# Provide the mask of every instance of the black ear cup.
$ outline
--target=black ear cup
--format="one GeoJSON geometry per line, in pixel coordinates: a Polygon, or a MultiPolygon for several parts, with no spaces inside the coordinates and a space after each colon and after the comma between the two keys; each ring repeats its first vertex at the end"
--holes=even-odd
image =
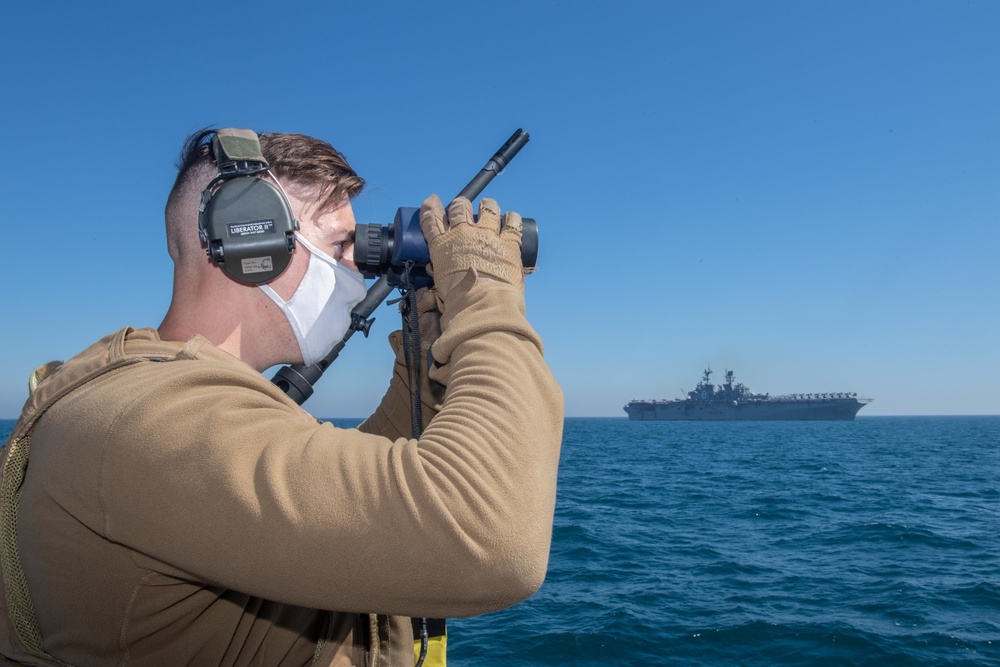
{"type": "Polygon", "coordinates": [[[288,202],[278,188],[269,182],[255,176],[245,176],[227,180],[212,193],[201,214],[202,241],[206,244],[208,255],[233,279],[247,284],[261,284],[273,280],[288,267],[295,244],[294,232],[297,227],[288,202]]]}
{"type": "Polygon", "coordinates": [[[273,280],[288,267],[295,245],[294,232],[299,228],[289,204],[280,187],[262,177],[269,173],[257,134],[250,130],[227,128],[216,131],[212,139],[212,153],[219,170],[219,176],[203,191],[199,219],[200,236],[208,254],[231,279],[250,284],[262,284],[273,280]]]}

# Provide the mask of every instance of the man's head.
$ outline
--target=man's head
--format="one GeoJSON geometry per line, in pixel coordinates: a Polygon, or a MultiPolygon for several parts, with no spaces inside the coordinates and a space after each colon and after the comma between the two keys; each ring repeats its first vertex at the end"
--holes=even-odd
{"type": "MultiPolygon", "coordinates": [[[[199,210],[202,194],[219,173],[212,151],[213,130],[203,130],[186,139],[180,158],[179,171],[167,201],[165,212],[168,250],[175,265],[173,301],[160,331],[170,339],[183,340],[197,332],[255,366],[298,362],[285,351],[298,352],[307,336],[308,325],[299,325],[297,316],[286,313],[297,290],[307,288],[314,294],[321,293],[316,272],[332,258],[336,270],[354,269],[353,250],[355,220],[349,201],[364,188],[364,183],[339,152],[324,141],[298,134],[267,133],[259,135],[262,152],[270,167],[269,177],[278,180],[301,227],[298,242],[287,269],[261,289],[232,280],[210,260],[199,236],[199,210]],[[251,343],[260,349],[249,352],[247,343],[251,343]],[[307,270],[312,277],[304,282],[307,270]]],[[[357,295],[359,284],[363,295],[363,280],[352,270],[336,281],[345,287],[333,289],[337,296],[357,295]]]]}

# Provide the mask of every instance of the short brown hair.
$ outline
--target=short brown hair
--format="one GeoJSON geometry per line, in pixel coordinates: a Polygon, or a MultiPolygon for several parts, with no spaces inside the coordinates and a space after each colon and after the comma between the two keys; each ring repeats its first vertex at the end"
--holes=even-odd
{"type": "MultiPolygon", "coordinates": [[[[262,152],[274,175],[284,184],[288,183],[314,190],[322,208],[333,208],[345,198],[353,198],[363,190],[365,182],[350,166],[344,156],[327,142],[301,134],[259,133],[262,152]]],[[[178,166],[179,172],[171,194],[187,185],[188,181],[204,170],[198,167],[214,166],[214,157],[212,153],[212,139],[217,131],[213,129],[203,129],[188,137],[182,149],[178,166]]]]}
{"type": "Polygon", "coordinates": [[[318,195],[322,208],[333,208],[345,198],[353,198],[363,190],[365,182],[350,166],[344,156],[327,142],[304,135],[298,134],[264,133],[259,136],[263,154],[275,176],[281,181],[318,189],[318,195]]]}

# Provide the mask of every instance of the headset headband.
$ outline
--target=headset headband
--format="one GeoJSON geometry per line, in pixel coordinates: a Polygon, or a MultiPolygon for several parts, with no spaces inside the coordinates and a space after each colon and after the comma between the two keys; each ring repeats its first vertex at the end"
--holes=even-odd
{"type": "Polygon", "coordinates": [[[269,166],[263,155],[258,136],[251,130],[232,128],[226,128],[217,131],[212,140],[212,148],[221,177],[230,178],[235,176],[252,174],[267,170],[269,166]]]}

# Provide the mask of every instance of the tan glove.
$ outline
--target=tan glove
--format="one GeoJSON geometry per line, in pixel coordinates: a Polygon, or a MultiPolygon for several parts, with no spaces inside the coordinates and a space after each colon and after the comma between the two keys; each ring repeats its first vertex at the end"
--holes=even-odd
{"type": "Polygon", "coordinates": [[[420,212],[421,229],[427,242],[431,261],[430,268],[439,300],[447,304],[448,292],[468,275],[471,269],[478,275],[515,286],[523,292],[524,280],[520,252],[522,222],[520,214],[508,212],[501,219],[499,206],[494,199],[481,199],[478,223],[474,220],[471,202],[461,197],[451,201],[446,214],[438,195],[432,195],[423,202],[420,212]]]}
{"type": "MultiPolygon", "coordinates": [[[[424,356],[422,360],[426,361],[426,353],[430,346],[441,334],[441,327],[440,323],[441,313],[438,307],[438,297],[435,286],[417,289],[416,294],[420,342],[424,356]]],[[[404,342],[409,345],[408,331],[404,328],[403,332],[404,342]]]]}
{"type": "MultiPolygon", "coordinates": [[[[411,412],[411,383],[405,355],[410,343],[405,330],[396,330],[389,335],[389,342],[395,354],[395,361],[389,388],[373,415],[360,426],[360,430],[395,439],[401,437],[408,438],[412,435],[411,412]]],[[[420,374],[422,427],[426,428],[432,418],[440,411],[445,391],[445,385],[428,377],[428,350],[441,334],[440,320],[441,314],[437,308],[438,301],[434,286],[417,290],[417,307],[420,330],[420,374]]]]}
{"type": "MultiPolygon", "coordinates": [[[[443,398],[446,381],[442,378],[430,379],[428,373],[433,363],[429,353],[433,344],[441,335],[441,313],[439,309],[439,302],[435,286],[416,290],[416,308],[418,315],[419,337],[419,377],[423,412],[433,416],[440,408],[440,404],[443,398]]],[[[410,336],[410,327],[407,322],[400,331],[396,332],[400,337],[399,346],[394,339],[395,334],[390,336],[390,343],[396,353],[396,374],[403,368],[408,374],[411,370],[406,360],[408,355],[412,356],[413,352],[410,336]]],[[[412,390],[411,383],[409,375],[405,384],[407,389],[412,390]]]]}

